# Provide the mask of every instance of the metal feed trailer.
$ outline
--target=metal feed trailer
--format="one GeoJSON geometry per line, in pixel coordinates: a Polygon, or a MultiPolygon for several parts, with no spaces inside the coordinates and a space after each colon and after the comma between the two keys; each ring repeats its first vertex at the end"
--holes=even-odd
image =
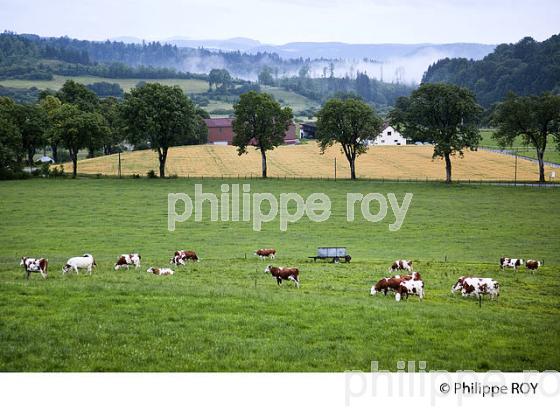
{"type": "Polygon", "coordinates": [[[351,261],[351,256],[347,252],[345,247],[318,247],[317,250],[317,255],[307,257],[314,260],[314,263],[318,259],[331,259],[333,263],[337,263],[341,261],[347,262],[347,263],[351,261]]]}

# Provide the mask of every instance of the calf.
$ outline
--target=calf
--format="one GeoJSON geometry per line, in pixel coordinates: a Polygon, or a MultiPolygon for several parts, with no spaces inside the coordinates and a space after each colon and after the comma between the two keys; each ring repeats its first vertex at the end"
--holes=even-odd
{"type": "Polygon", "coordinates": [[[88,273],[92,273],[92,268],[97,266],[95,260],[91,254],[84,254],[83,256],[70,258],[64,266],[62,270],[64,274],[73,269],[78,275],[78,269],[86,269],[88,273]]]}
{"type": "Polygon", "coordinates": [[[407,270],[411,272],[413,268],[413,262],[410,260],[396,260],[391,266],[391,267],[388,272],[394,272],[400,270],[407,270]]]}
{"type": "Polygon", "coordinates": [[[141,256],[137,253],[133,253],[131,254],[124,254],[120,255],[117,261],[114,266],[115,271],[116,270],[126,267],[128,270],[131,265],[132,265],[136,268],[140,267],[141,256]]]}
{"type": "Polygon", "coordinates": [[[480,300],[484,294],[490,295],[491,299],[497,298],[499,295],[499,283],[491,278],[482,278],[461,276],[451,290],[452,294],[460,290],[463,297],[471,296],[478,297],[480,300]]]}
{"type": "Polygon", "coordinates": [[[276,250],[271,248],[269,249],[258,249],[255,253],[256,256],[259,256],[260,259],[268,258],[273,259],[275,259],[276,251],[276,250]]]}
{"type": "Polygon", "coordinates": [[[390,291],[397,292],[399,288],[402,281],[414,279],[415,280],[421,280],[420,272],[414,272],[410,275],[400,276],[401,275],[396,275],[392,277],[387,277],[383,278],[379,281],[371,288],[370,293],[373,296],[379,292],[383,292],[385,296],[390,291]]]}
{"type": "Polygon", "coordinates": [[[174,273],[175,272],[171,269],[167,268],[157,268],[151,267],[146,271],[149,273],[160,276],[164,276],[173,275],[174,273]]]}
{"type": "Polygon", "coordinates": [[[299,279],[299,269],[297,268],[273,267],[272,265],[268,265],[264,272],[269,273],[277,280],[277,284],[280,285],[282,282],[282,280],[292,280],[299,289],[300,284],[299,279]]]}
{"type": "Polygon", "coordinates": [[[500,265],[501,269],[508,268],[506,267],[512,268],[516,271],[517,271],[519,267],[523,265],[524,263],[523,259],[516,259],[504,257],[503,257],[501,258],[500,259],[500,265]]]}
{"type": "Polygon", "coordinates": [[[20,266],[23,266],[26,272],[26,279],[30,279],[31,272],[39,272],[45,280],[47,279],[48,273],[48,259],[44,258],[36,258],[22,257],[20,262],[20,266]]]}
{"type": "Polygon", "coordinates": [[[525,265],[527,269],[528,269],[532,271],[537,270],[541,265],[542,267],[542,263],[541,261],[533,260],[527,260],[525,265]]]}
{"type": "Polygon", "coordinates": [[[409,295],[413,295],[418,296],[421,301],[424,296],[424,284],[422,280],[408,279],[410,280],[403,280],[400,284],[398,290],[395,295],[395,300],[400,301],[405,295],[408,300],[409,295]]]}
{"type": "Polygon", "coordinates": [[[195,261],[199,262],[200,261],[196,253],[193,251],[177,250],[179,251],[175,251],[174,256],[170,259],[170,263],[172,264],[179,265],[183,265],[189,260],[195,261]]]}

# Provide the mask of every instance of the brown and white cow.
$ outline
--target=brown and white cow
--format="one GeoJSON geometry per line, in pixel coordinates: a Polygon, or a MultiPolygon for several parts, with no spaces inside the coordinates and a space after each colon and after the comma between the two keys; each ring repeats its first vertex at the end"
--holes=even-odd
{"type": "Polygon", "coordinates": [[[164,276],[173,275],[174,273],[175,272],[171,269],[167,268],[159,268],[151,267],[146,271],[149,273],[160,276],[164,276]]]}
{"type": "Polygon", "coordinates": [[[527,260],[525,265],[527,269],[532,271],[537,270],[541,265],[542,267],[542,262],[537,260],[533,260],[529,259],[531,260],[527,260]]]}
{"type": "Polygon", "coordinates": [[[48,273],[48,259],[44,258],[36,258],[22,257],[20,262],[20,266],[23,266],[26,272],[26,279],[30,279],[31,272],[39,272],[45,280],[47,279],[48,273]]]}
{"type": "Polygon", "coordinates": [[[451,290],[452,294],[460,290],[463,297],[472,296],[481,299],[483,295],[490,295],[491,299],[497,298],[499,295],[499,283],[491,278],[484,278],[461,276],[451,290]]]}
{"type": "Polygon", "coordinates": [[[400,270],[407,270],[412,273],[413,266],[413,262],[410,260],[396,260],[391,266],[391,267],[388,272],[394,272],[400,270]]]}
{"type": "Polygon", "coordinates": [[[174,256],[170,259],[170,263],[178,266],[179,265],[183,265],[188,261],[190,260],[198,262],[200,261],[196,253],[193,251],[177,250],[179,251],[175,251],[174,256]]]}
{"type": "Polygon", "coordinates": [[[504,257],[500,257],[500,265],[501,269],[508,268],[506,267],[512,268],[516,271],[518,270],[520,266],[524,265],[524,260],[522,259],[516,259],[504,257]]]}
{"type": "Polygon", "coordinates": [[[373,285],[370,291],[370,295],[374,295],[381,292],[385,295],[390,291],[396,292],[399,290],[401,282],[408,280],[421,280],[421,276],[419,272],[413,272],[412,274],[403,276],[397,275],[391,277],[387,277],[383,278],[373,285]]]}
{"type": "Polygon", "coordinates": [[[260,259],[268,258],[273,259],[275,259],[276,254],[276,250],[272,248],[262,248],[264,249],[259,249],[255,252],[255,256],[259,256],[260,259]]]}
{"type": "Polygon", "coordinates": [[[124,254],[120,255],[117,261],[114,266],[114,269],[116,270],[127,267],[125,268],[129,269],[132,264],[135,268],[140,268],[141,256],[137,253],[134,253],[130,254],[124,254]]]}
{"type": "Polygon", "coordinates": [[[292,267],[288,268],[284,267],[273,267],[272,265],[268,265],[264,272],[269,273],[277,280],[277,284],[280,285],[282,282],[282,280],[292,280],[299,289],[300,284],[299,279],[299,269],[292,267]]]}
{"type": "Polygon", "coordinates": [[[421,301],[424,296],[424,284],[422,280],[409,279],[401,282],[399,286],[398,290],[395,295],[395,300],[400,301],[405,296],[407,300],[410,295],[418,296],[421,301]]]}

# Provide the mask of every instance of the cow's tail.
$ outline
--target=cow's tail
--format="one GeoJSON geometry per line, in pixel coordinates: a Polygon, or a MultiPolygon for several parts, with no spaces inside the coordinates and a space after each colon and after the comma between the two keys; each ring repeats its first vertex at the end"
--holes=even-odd
{"type": "Polygon", "coordinates": [[[46,276],[48,273],[48,259],[45,259],[45,265],[44,272],[46,276]]]}

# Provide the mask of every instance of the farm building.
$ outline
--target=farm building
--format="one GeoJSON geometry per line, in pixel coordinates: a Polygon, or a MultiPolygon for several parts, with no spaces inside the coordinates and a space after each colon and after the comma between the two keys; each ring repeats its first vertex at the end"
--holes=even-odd
{"type": "Polygon", "coordinates": [[[314,123],[301,123],[300,126],[300,138],[315,138],[316,130],[316,124],[314,123]]]}
{"type": "MultiPolygon", "coordinates": [[[[234,135],[232,126],[233,118],[213,118],[204,120],[208,128],[208,143],[219,145],[231,145],[233,140],[234,135]]],[[[284,144],[293,144],[297,143],[295,124],[291,124],[288,129],[284,137],[284,144]]]]}
{"type": "Polygon", "coordinates": [[[387,124],[384,124],[383,129],[379,135],[372,141],[371,145],[406,145],[407,143],[405,137],[396,130],[391,126],[387,124]]]}

